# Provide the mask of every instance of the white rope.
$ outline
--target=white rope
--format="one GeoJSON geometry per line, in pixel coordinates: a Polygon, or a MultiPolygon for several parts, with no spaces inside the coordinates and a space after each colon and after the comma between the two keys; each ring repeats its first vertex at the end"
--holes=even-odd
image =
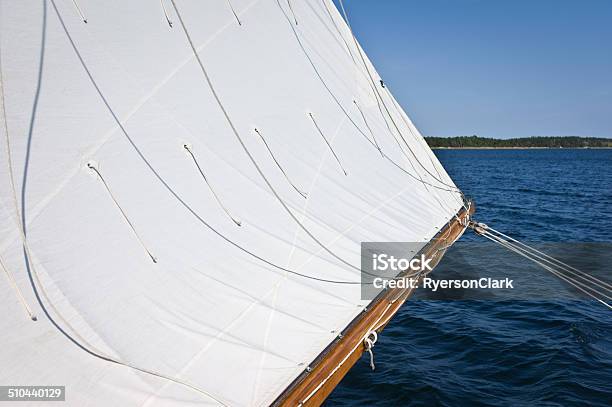
{"type": "Polygon", "coordinates": [[[377,341],[378,337],[377,331],[373,330],[369,332],[368,332],[363,341],[365,349],[365,351],[369,353],[370,357],[370,366],[372,370],[375,370],[374,357],[374,355],[372,349],[375,345],[377,341]]]}
{"type": "Polygon", "coordinates": [[[188,144],[184,144],[183,147],[188,153],[191,157],[203,179],[207,185],[217,203],[226,214],[237,226],[241,226],[241,221],[233,216],[232,215],[227,207],[223,204],[218,196],[215,192],[211,184],[206,176],[194,154],[188,144]]]}
{"type": "Polygon", "coordinates": [[[87,167],[97,174],[100,180],[104,186],[107,192],[114,203],[133,232],[142,247],[153,262],[153,263],[157,263],[157,259],[153,255],[144,242],[137,231],[135,227],[128,217],[126,213],[121,206],[118,201],[115,197],[110,188],[98,168],[97,168],[91,163],[87,163],[87,167]]]}
{"type": "Polygon", "coordinates": [[[77,2],[77,0],[72,0],[73,3],[77,11],[77,12],[84,23],[88,23],[87,19],[81,10],[77,2]]]}

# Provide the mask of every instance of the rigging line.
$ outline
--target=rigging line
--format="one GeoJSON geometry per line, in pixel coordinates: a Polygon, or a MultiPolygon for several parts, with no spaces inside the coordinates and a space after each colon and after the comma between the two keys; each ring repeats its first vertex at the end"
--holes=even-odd
{"type": "Polygon", "coordinates": [[[376,146],[380,153],[383,158],[385,156],[384,155],[377,141],[371,128],[368,123],[366,118],[362,110],[355,100],[353,100],[353,102],[357,108],[363,120],[366,127],[369,131],[376,146]]]}
{"type": "MultiPolygon", "coordinates": [[[[64,31],[80,63],[94,88],[111,116],[138,156],[142,159],[149,169],[160,182],[179,203],[200,222],[219,237],[239,250],[269,266],[288,273],[304,278],[327,283],[338,284],[360,284],[356,282],[349,282],[319,278],[303,274],[279,265],[264,258],[233,241],[213,227],[208,223],[190,207],[186,203],[167,183],[155,170],[147,159],[138,148],[119,119],[114,112],[86,65],[59,13],[56,8],[56,10],[64,31]]],[[[386,157],[393,164],[412,178],[416,178],[394,161],[386,157]]],[[[370,144],[372,143],[358,127],[353,123],[356,127],[370,144]]],[[[441,187],[429,184],[437,189],[441,187]]],[[[352,120],[346,113],[345,115],[348,119],[352,120]]]]}
{"type": "Polygon", "coordinates": [[[287,213],[293,220],[309,237],[326,251],[330,255],[347,266],[359,272],[362,272],[361,268],[355,266],[335,253],[322,242],[307,228],[299,220],[283,200],[267,178],[246,146],[223,104],[211,80],[197,51],[176,4],[176,0],[171,0],[181,26],[189,45],[190,46],[208,86],[226,121],[232,132],[257,171],[280,204],[287,213]]]}
{"type": "Polygon", "coordinates": [[[160,2],[164,15],[169,26],[171,28],[173,27],[173,23],[170,18],[166,8],[164,4],[164,0],[160,0],[160,2]]]}
{"type": "Polygon", "coordinates": [[[608,298],[610,298],[598,292],[598,291],[579,282],[574,279],[562,274],[548,266],[528,256],[521,252],[514,246],[508,242],[504,240],[497,240],[496,237],[490,234],[481,234],[486,238],[505,247],[509,250],[528,259],[541,266],[546,270],[550,272],[559,278],[565,281],[585,294],[601,303],[610,309],[612,309],[612,306],[603,300],[595,296],[595,295],[579,286],[580,285],[584,286],[598,294],[608,298]]]}
{"type": "Polygon", "coordinates": [[[296,27],[298,24],[298,22],[292,6],[291,1],[292,0],[287,0],[287,3],[288,5],[294,20],[296,27]]]}
{"type": "MultiPolygon", "coordinates": [[[[158,174],[135,144],[118,118],[114,113],[111,107],[101,91],[87,67],[64,23],[56,8],[59,19],[73,49],[93,86],[121,131],[139,156],[145,163],[154,175],[171,194],[197,219],[215,234],[233,246],[256,259],[272,267],[291,274],[304,278],[327,283],[338,284],[362,284],[358,282],[344,281],[319,278],[300,273],[282,266],[276,264],[250,251],[227,237],[214,228],[203,219],[178,196],[170,187],[162,177],[158,174]]],[[[390,160],[393,163],[401,170],[413,177],[413,175],[408,173],[395,162],[390,160]]]]}
{"type": "MultiPolygon", "coordinates": [[[[169,190],[172,195],[197,219],[213,232],[228,243],[252,257],[272,267],[284,272],[295,275],[299,277],[316,281],[333,284],[341,284],[366,285],[369,283],[363,283],[352,281],[336,280],[321,278],[315,276],[311,276],[283,267],[276,264],[261,257],[239,245],[219,232],[201,218],[178,197],[169,187],[155,172],[147,161],[145,157],[142,156],[115,116],[115,120],[130,143],[145,162],[150,170],[152,171],[165,188],[169,190]]],[[[175,117],[166,112],[176,124],[188,131],[184,126],[177,121],[175,117]]],[[[90,79],[98,91],[98,94],[104,99],[91,76],[90,79]]],[[[73,49],[78,52],[75,47],[73,43],[73,49]]],[[[104,101],[108,109],[109,105],[104,101]]]]}
{"type": "Polygon", "coordinates": [[[330,96],[346,117],[360,134],[362,135],[365,140],[375,148],[377,147],[373,143],[361,129],[357,124],[353,118],[351,117],[335,95],[328,86],[327,84],[318,71],[314,63],[305,49],[295,29],[289,18],[280,4],[280,0],[276,0],[278,5],[288,23],[291,28],[295,38],[309,63],[315,73],[315,74],[326,90],[330,96]]]}
{"type": "Polygon", "coordinates": [[[389,161],[396,167],[401,171],[405,173],[405,174],[419,182],[421,182],[434,188],[444,191],[456,193],[461,191],[459,191],[449,189],[436,185],[430,183],[426,181],[422,181],[414,175],[409,172],[396,162],[388,157],[387,155],[383,153],[384,157],[389,161]]]}
{"type": "MultiPolygon", "coordinates": [[[[138,102],[131,106],[130,110],[126,112],[122,122],[125,122],[137,113],[149,102],[159,105],[155,100],[151,100],[159,91],[163,86],[176,76],[178,72],[186,66],[193,58],[192,56],[182,60],[178,65],[174,66],[171,72],[167,75],[148,92],[141,97],[138,102]]],[[[61,183],[44,199],[32,209],[33,216],[29,218],[30,224],[36,218],[41,215],[42,210],[48,206],[49,202],[65,188],[67,182],[78,174],[80,170],[78,166],[72,168],[72,171],[64,176],[61,183]]],[[[112,129],[101,136],[99,140],[91,147],[90,156],[108,142],[110,137],[114,134],[115,129],[112,129]]],[[[204,49],[217,37],[234,23],[230,22],[224,24],[217,30],[212,35],[208,40],[198,46],[198,49],[204,49]]],[[[105,49],[106,57],[117,62],[119,67],[121,66],[111,52],[105,49]]],[[[245,7],[243,11],[250,9],[260,0],[250,0],[249,4],[245,7]]],[[[85,33],[95,40],[91,32],[85,29],[85,33]]],[[[0,245],[3,246],[9,243],[7,238],[0,245]]],[[[41,62],[44,53],[41,50],[41,62]]],[[[126,73],[125,69],[121,70],[126,73]]]]}
{"type": "Polygon", "coordinates": [[[235,218],[230,212],[227,207],[223,204],[218,196],[215,192],[211,184],[202,169],[199,163],[191,149],[186,143],[183,146],[188,153],[191,157],[203,179],[209,188],[209,189],[217,203],[227,215],[237,226],[241,226],[241,221],[235,218]]]}
{"type": "MultiPolygon", "coordinates": [[[[374,92],[378,104],[378,96],[380,99],[379,108],[388,127],[388,124],[380,105],[381,102],[388,116],[398,133],[398,134],[407,147],[410,152],[419,165],[431,176],[440,183],[449,187],[458,189],[458,187],[447,184],[429,171],[420,161],[405,139],[395,121],[390,113],[388,108],[382,96],[378,91],[374,80],[359,45],[353,32],[342,0],[340,0],[342,11],[356,48],[370,80],[370,85],[374,92]]],[[[381,85],[383,86],[381,80],[381,85]]]]}
{"type": "MultiPolygon", "coordinates": [[[[192,389],[224,405],[220,400],[187,382],[174,378],[124,362],[105,355],[93,347],[84,339],[77,332],[65,319],[50,300],[34,266],[33,258],[29,246],[25,230],[25,223],[18,222],[18,227],[25,257],[25,263],[28,276],[34,295],[45,316],[54,327],[73,344],[90,355],[105,361],[128,367],[155,376],[168,380],[192,389]],[[56,320],[51,314],[43,301],[43,297],[56,314],[59,319],[73,332],[73,335],[69,334],[56,320]]],[[[7,165],[10,178],[10,183],[17,219],[21,219],[21,214],[18,203],[13,170],[12,159],[8,129],[6,125],[7,121],[6,112],[4,106],[4,94],[2,90],[2,111],[6,131],[5,136],[8,154],[7,165]]],[[[50,0],[63,28],[67,34],[67,29],[54,1],[50,0]]],[[[46,2],[43,2],[44,21],[43,26],[46,26],[46,2]]],[[[0,89],[2,84],[1,53],[0,55],[0,89]]],[[[45,38],[43,34],[43,47],[45,38]]]]}
{"type": "Polygon", "coordinates": [[[460,190],[456,186],[450,185],[439,179],[432,173],[422,164],[401,133],[398,127],[390,113],[388,108],[385,103],[384,100],[376,88],[375,82],[363,55],[349,21],[348,16],[344,7],[343,0],[339,0],[347,25],[351,34],[361,60],[374,87],[376,93],[380,96],[382,104],[390,119],[397,131],[400,137],[404,142],[412,155],[417,162],[429,175],[442,184],[448,187],[453,188],[460,190]]]}
{"type": "Polygon", "coordinates": [[[513,238],[487,225],[486,226],[486,230],[491,231],[527,249],[537,253],[548,259],[548,263],[555,263],[559,266],[565,268],[567,272],[574,274],[582,273],[582,274],[586,275],[604,286],[608,289],[612,289],[612,285],[593,276],[591,276],[585,272],[576,268],[553,257],[513,238]],[[572,273],[572,269],[575,273],[572,273]]]}
{"type": "MultiPolygon", "coordinates": [[[[418,178],[405,171],[407,174],[424,185],[427,192],[431,194],[443,210],[447,210],[456,217],[457,217],[453,209],[443,204],[437,193],[431,193],[427,187],[430,186],[434,188],[452,193],[452,197],[456,200],[465,208],[465,203],[460,198],[456,197],[455,193],[458,192],[462,195],[464,194],[455,186],[451,187],[454,189],[449,189],[437,186],[424,180],[420,173],[414,165],[411,159],[407,154],[388,123],[387,119],[381,107],[382,97],[378,94],[373,85],[369,83],[370,87],[374,94],[378,109],[389,132],[389,133],[397,145],[400,151],[409,163],[414,172],[417,174],[418,178]]],[[[415,158],[418,162],[418,160],[404,139],[404,142],[415,158]]],[[[438,174],[439,173],[435,165],[432,160],[432,165],[438,174]]],[[[398,133],[403,140],[401,133],[398,128],[398,133]]],[[[431,158],[428,153],[429,158],[431,162],[431,158]]]]}
{"type": "MultiPolygon", "coordinates": [[[[105,355],[89,344],[78,333],[63,317],[55,307],[48,297],[34,267],[31,254],[23,226],[19,222],[19,230],[26,258],[26,266],[30,282],[37,301],[46,317],[57,330],[76,346],[92,356],[108,362],[124,366],[182,385],[216,401],[223,406],[227,405],[207,392],[185,381],[134,365],[105,355]],[[65,325],[72,330],[74,336],[78,337],[80,341],[76,339],[61,326],[50,313],[41,298],[41,294],[65,325]]],[[[88,69],[73,40],[56,5],[54,0],[50,0],[55,12],[64,31],[76,55],[95,89],[113,118],[132,146],[159,180],[184,207],[212,231],[232,245],[269,265],[294,274],[300,274],[284,268],[262,258],[233,242],[213,228],[194,212],[169,186],[155,171],[130,138],[122,124],[114,113],[88,69]]],[[[7,132],[5,141],[9,147],[9,173],[11,177],[11,185],[17,217],[21,218],[17,200],[10,154],[10,144],[7,132]]],[[[303,276],[309,278],[310,276],[303,276]]]]}
{"type": "Polygon", "coordinates": [[[73,3],[80,17],[84,23],[88,23],[87,19],[81,10],[78,4],[77,0],[72,0],[73,3]]]}
{"type": "MultiPolygon", "coordinates": [[[[379,96],[384,105],[384,102],[381,97],[375,89],[371,82],[370,86],[374,93],[374,97],[378,106],[378,109],[386,124],[389,132],[400,149],[405,158],[410,162],[413,169],[419,176],[419,180],[423,183],[431,186],[435,188],[436,186],[424,181],[412,163],[410,159],[395,136],[395,134],[390,128],[385,115],[382,110],[378,97],[379,96]]],[[[404,117],[399,106],[389,92],[388,88],[385,86],[386,91],[388,92],[389,96],[394,104],[397,112],[407,126],[410,132],[417,143],[420,143],[432,166],[440,178],[443,178],[434,162],[432,157],[433,153],[427,144],[419,141],[404,117]]],[[[469,209],[465,206],[465,202],[454,194],[452,194],[453,199],[457,200],[465,209],[469,209]]],[[[458,188],[455,185],[453,190],[444,189],[445,191],[452,192],[459,192],[463,197],[463,192],[458,188]]],[[[405,142],[412,154],[412,151],[408,145],[404,139],[405,142]]],[[[403,138],[398,128],[399,135],[403,138]]],[[[417,157],[413,153],[413,156],[417,157]]]]}
{"type": "MultiPolygon", "coordinates": [[[[422,136],[420,137],[413,132],[413,127],[410,122],[406,115],[401,108],[396,100],[391,94],[388,86],[384,86],[385,89],[394,106],[397,113],[400,117],[417,143],[420,143],[423,147],[423,151],[428,157],[434,169],[440,178],[445,178],[439,171],[439,167],[442,167],[439,161],[425,140],[422,136]]],[[[460,204],[467,210],[463,193],[460,189],[457,188],[457,191],[461,194],[461,198],[457,197],[453,194],[454,199],[459,201],[460,204]]],[[[444,169],[441,170],[445,173],[444,169]]]]}
{"type": "MultiPolygon", "coordinates": [[[[412,168],[418,176],[418,178],[415,177],[396,163],[388,156],[386,158],[399,168],[401,170],[416,180],[424,184],[427,191],[437,202],[440,207],[445,211],[449,210],[450,214],[455,212],[444,205],[443,205],[439,198],[435,193],[431,194],[426,185],[437,187],[424,181],[420,174],[412,163],[410,158],[406,153],[392,131],[382,110],[378,97],[380,96],[382,102],[382,97],[376,91],[364,73],[360,70],[372,90],[376,100],[378,108],[384,121],[386,126],[395,142],[396,142],[402,153],[410,164],[412,168]]],[[[297,41],[316,74],[319,79],[337,104],[341,109],[349,120],[368,142],[376,148],[384,156],[384,155],[377,144],[375,139],[373,143],[349,115],[322,78],[300,40],[299,36],[293,26],[290,24],[292,30],[297,41]]],[[[461,191],[453,185],[454,190],[461,191]]],[[[289,22],[289,20],[286,14],[284,15],[289,22]]],[[[279,3],[279,8],[282,10],[279,3]]]]}
{"type": "Polygon", "coordinates": [[[410,159],[406,154],[403,149],[401,145],[389,127],[389,131],[390,131],[393,138],[396,142],[400,150],[403,154],[413,170],[417,175],[418,178],[415,178],[415,180],[419,181],[424,187],[427,192],[428,196],[433,197],[436,201],[442,210],[446,212],[447,210],[451,214],[455,214],[454,210],[443,204],[438,195],[437,192],[431,193],[428,187],[429,183],[425,182],[423,178],[410,159]]]}
{"type": "MultiPolygon", "coordinates": [[[[405,152],[395,135],[387,125],[392,137],[398,146],[406,160],[410,165],[413,170],[417,175],[418,178],[414,177],[413,178],[421,183],[424,187],[428,195],[434,198],[443,211],[447,211],[451,214],[456,215],[454,210],[443,204],[436,190],[432,194],[427,186],[433,186],[433,185],[425,181],[419,172],[410,158],[405,152]]],[[[454,196],[455,191],[450,191],[454,196]]],[[[386,118],[385,121],[386,124],[386,118]]]]}
{"type": "Polygon", "coordinates": [[[14,279],[14,278],[5,265],[1,256],[0,259],[0,266],[4,271],[6,275],[8,280],[14,291],[17,298],[21,304],[29,319],[33,321],[37,321],[37,317],[33,313],[24,296],[22,292],[14,279]]]}
{"type": "Polygon", "coordinates": [[[480,228],[476,227],[474,229],[477,234],[481,235],[494,242],[499,244],[516,253],[528,259],[541,266],[548,271],[568,282],[591,297],[603,303],[608,307],[608,303],[603,302],[592,294],[577,286],[576,284],[580,285],[606,298],[612,298],[587,285],[578,281],[574,278],[562,273],[558,270],[555,270],[551,267],[531,257],[534,254],[525,253],[516,245],[500,237],[494,235],[480,228]]]}
{"type": "Polygon", "coordinates": [[[275,163],[286,179],[289,183],[294,189],[296,191],[304,198],[306,199],[308,195],[306,192],[304,192],[297,187],[290,179],[287,174],[282,167],[275,157],[268,144],[261,133],[260,132],[257,128],[254,128],[255,133],[257,133],[263,142],[268,152],[275,163]]]}
{"type": "Polygon", "coordinates": [[[395,109],[397,113],[400,117],[408,129],[410,133],[417,142],[421,144],[429,157],[431,163],[436,172],[440,178],[443,178],[439,170],[432,157],[433,152],[430,153],[426,150],[432,151],[429,147],[423,137],[419,137],[414,133],[411,125],[402,112],[398,102],[396,100],[391,94],[388,87],[386,85],[385,89],[389,98],[390,98],[395,109]]]}
{"type": "MultiPolygon", "coordinates": [[[[434,169],[440,178],[444,178],[440,172],[437,166],[441,165],[435,156],[433,152],[429,147],[423,137],[419,137],[413,132],[412,127],[406,117],[395,98],[391,94],[387,86],[385,86],[385,89],[394,106],[397,113],[400,117],[417,143],[420,143],[423,147],[423,151],[428,157],[434,169]],[[436,162],[439,164],[436,166],[436,162]]],[[[463,192],[457,188],[457,190],[462,196],[462,198],[457,197],[453,194],[453,198],[458,201],[466,210],[468,209],[465,204],[465,199],[463,199],[463,192]]]]}
{"type": "Polygon", "coordinates": [[[242,24],[241,21],[238,16],[235,10],[232,5],[231,0],[227,0],[227,3],[231,10],[239,26],[243,25],[242,24]]]}
{"type": "MultiPolygon", "coordinates": [[[[599,291],[595,288],[589,286],[583,282],[579,281],[574,277],[564,274],[565,270],[556,269],[551,266],[540,261],[537,256],[521,248],[515,244],[498,236],[493,235],[489,232],[485,231],[481,233],[491,240],[500,244],[518,254],[532,261],[546,269],[553,272],[559,273],[576,283],[596,293],[609,299],[612,299],[612,298],[604,293],[599,291]]],[[[587,282],[592,283],[589,279],[587,282]]]]}
{"type": "MultiPolygon", "coordinates": [[[[196,212],[177,194],[160,174],[155,169],[147,158],[138,147],[133,140],[120,120],[115,113],[87,66],[63,20],[55,4],[54,0],[51,0],[63,30],[77,58],[90,82],[112,119],[116,124],[118,128],[138,156],[144,163],[154,176],[168,192],[172,196],[196,219],[217,236],[232,246],[259,261],[273,268],[308,279],[329,283],[340,284],[360,284],[357,282],[347,282],[336,280],[329,280],[306,275],[295,271],[286,267],[281,266],[249,250],[245,247],[232,240],[217,230],[196,212]]],[[[46,314],[59,331],[63,333],[67,338],[88,353],[95,355],[64,331],[44,310],[46,314]]],[[[38,296],[36,286],[31,279],[31,284],[36,295],[38,296]]],[[[18,207],[15,208],[19,218],[20,217],[18,207]]],[[[39,300],[39,304],[44,308],[44,304],[39,300]]],[[[16,190],[13,184],[13,189],[14,195],[16,190]]],[[[15,196],[15,205],[17,205],[16,194],[15,196]]],[[[47,299],[51,306],[54,305],[47,299]]],[[[42,284],[38,283],[42,289],[42,284]]],[[[57,314],[61,319],[61,314],[57,314]]],[[[70,326],[65,320],[66,325],[70,326]]]]}
{"type": "MultiPolygon", "coordinates": [[[[581,271],[577,273],[557,264],[554,262],[538,255],[534,253],[535,249],[529,246],[522,244],[521,245],[525,247],[518,246],[516,243],[512,243],[517,249],[554,267],[560,267],[563,272],[571,274],[581,279],[597,286],[609,292],[612,291],[612,289],[609,284],[594,277],[585,272],[581,271]]],[[[482,231],[498,239],[502,240],[502,238],[491,233],[487,230],[482,231]]]]}
{"type": "MultiPolygon", "coordinates": [[[[363,226],[362,222],[371,217],[376,213],[380,211],[380,209],[385,207],[391,202],[402,196],[404,193],[410,189],[410,187],[406,186],[387,199],[383,201],[379,201],[376,205],[367,211],[360,219],[356,219],[352,221],[348,227],[341,231],[337,234],[330,240],[328,244],[334,243],[347,235],[350,231],[359,226],[363,226]]],[[[312,259],[316,257],[323,249],[319,249],[315,252],[310,254],[310,256],[296,269],[299,270],[303,268],[310,263],[312,259]]]]}
{"type": "MultiPolygon", "coordinates": [[[[374,94],[377,104],[379,110],[387,128],[393,139],[408,162],[413,170],[417,175],[417,177],[414,176],[407,171],[403,170],[414,179],[418,181],[423,184],[427,192],[436,200],[438,204],[445,212],[447,210],[454,215],[454,211],[447,206],[443,205],[441,200],[439,198],[438,194],[435,193],[431,194],[428,187],[429,186],[449,192],[453,193],[453,197],[456,191],[450,190],[437,186],[425,181],[419,172],[415,167],[411,159],[407,155],[391,129],[382,110],[378,97],[379,96],[374,89],[370,83],[370,86],[374,92],[374,94]]],[[[403,169],[400,165],[399,168],[403,169]]]]}
{"type": "MultiPolygon", "coordinates": [[[[352,117],[348,113],[322,77],[304,46],[294,26],[285,12],[280,3],[280,0],[277,0],[277,4],[289,24],[297,42],[317,77],[332,99],[340,109],[348,120],[370,145],[376,148],[376,146],[358,125],[352,117]]],[[[462,192],[455,186],[451,186],[452,190],[448,190],[439,186],[421,180],[410,173],[390,157],[385,154],[385,158],[401,171],[412,178],[422,183],[424,183],[438,189],[453,192],[462,192]]],[[[385,118],[385,123],[388,125],[385,118]]],[[[379,105],[382,114],[382,110],[379,105]]],[[[378,97],[377,99],[376,98],[378,104],[378,97]]]]}
{"type": "Polygon", "coordinates": [[[334,151],[331,145],[326,138],[320,128],[316,122],[314,117],[312,113],[308,113],[314,125],[318,132],[322,137],[325,142],[329,148],[340,167],[346,177],[348,175],[346,171],[342,165],[338,157],[334,151]]]}
{"type": "Polygon", "coordinates": [[[348,44],[341,33],[339,28],[336,23],[327,5],[327,0],[322,0],[322,2],[326,11],[336,30],[336,31],[340,37],[346,47],[346,49],[354,64],[356,65],[357,63],[355,60],[353,55],[348,44]]]}
{"type": "MultiPolygon", "coordinates": [[[[338,26],[329,9],[327,0],[322,0],[323,5],[339,36],[346,47],[346,49],[352,60],[355,66],[358,67],[358,64],[353,55],[349,46],[341,32],[338,26]]],[[[376,102],[377,102],[378,108],[385,122],[385,125],[391,133],[391,130],[383,113],[376,93],[366,75],[360,68],[359,71],[364,77],[368,83],[374,94],[376,102]]]]}
{"type": "Polygon", "coordinates": [[[522,256],[532,261],[554,274],[559,277],[564,277],[572,282],[581,286],[588,290],[593,292],[600,296],[604,297],[609,300],[612,300],[612,297],[597,289],[585,283],[579,281],[575,278],[568,275],[557,269],[556,270],[552,267],[530,257],[530,255],[522,251],[515,245],[505,240],[499,238],[487,232],[487,236],[494,238],[489,240],[504,242],[499,244],[501,244],[505,247],[522,256]]]}
{"type": "Polygon", "coordinates": [[[515,239],[501,232],[494,229],[483,223],[473,222],[471,226],[476,232],[477,234],[484,233],[489,233],[497,238],[504,239],[511,241],[521,250],[531,255],[556,267],[560,267],[564,272],[572,274],[584,279],[609,291],[612,291],[612,285],[593,276],[583,271],[573,267],[549,255],[515,239]]]}
{"type": "Polygon", "coordinates": [[[381,104],[381,100],[379,100],[379,96],[374,86],[367,75],[364,75],[366,81],[367,81],[370,88],[373,94],[380,114],[389,133],[394,140],[398,145],[403,155],[408,159],[410,159],[403,150],[388,122],[387,118],[384,113],[381,104]]]}
{"type": "Polygon", "coordinates": [[[133,232],[139,242],[145,251],[153,262],[153,263],[157,263],[157,260],[146,246],[144,242],[136,230],[133,224],[128,217],[126,213],[118,202],[104,178],[99,170],[91,163],[87,163],[87,167],[91,170],[96,173],[103,184],[107,192],[117,208],[118,208],[124,219],[127,223],[133,232]]]}

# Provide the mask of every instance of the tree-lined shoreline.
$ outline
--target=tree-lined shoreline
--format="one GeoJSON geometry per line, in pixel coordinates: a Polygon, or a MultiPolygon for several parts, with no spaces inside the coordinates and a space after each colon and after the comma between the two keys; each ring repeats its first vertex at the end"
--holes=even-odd
{"type": "Polygon", "coordinates": [[[490,149],[510,149],[533,148],[612,148],[612,139],[588,137],[528,137],[522,138],[500,139],[475,136],[448,137],[424,137],[431,148],[445,148],[454,149],[467,148],[490,149]]]}

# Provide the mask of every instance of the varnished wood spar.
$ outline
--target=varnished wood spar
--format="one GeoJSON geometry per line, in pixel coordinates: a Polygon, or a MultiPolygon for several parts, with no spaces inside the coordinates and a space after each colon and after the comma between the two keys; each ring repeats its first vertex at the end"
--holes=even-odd
{"type": "MultiPolygon", "coordinates": [[[[320,406],[332,391],[365,351],[363,343],[364,337],[373,330],[380,332],[415,290],[410,288],[385,290],[369,305],[368,309],[356,318],[346,329],[341,336],[326,349],[310,366],[311,370],[301,375],[272,405],[278,406],[320,406]]],[[[463,209],[453,219],[420,251],[432,259],[434,267],[438,264],[446,250],[463,231],[465,219],[475,211],[472,203],[469,212],[463,209]]]]}

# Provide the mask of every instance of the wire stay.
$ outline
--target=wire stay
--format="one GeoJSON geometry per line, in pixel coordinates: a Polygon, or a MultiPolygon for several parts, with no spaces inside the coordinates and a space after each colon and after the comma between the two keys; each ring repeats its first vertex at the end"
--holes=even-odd
{"type": "Polygon", "coordinates": [[[576,268],[532,247],[494,229],[483,223],[477,222],[470,222],[469,227],[474,230],[476,234],[482,236],[495,243],[539,265],[543,268],[580,291],[604,305],[611,310],[612,306],[608,301],[612,300],[612,285],[602,280],[576,268]]]}

